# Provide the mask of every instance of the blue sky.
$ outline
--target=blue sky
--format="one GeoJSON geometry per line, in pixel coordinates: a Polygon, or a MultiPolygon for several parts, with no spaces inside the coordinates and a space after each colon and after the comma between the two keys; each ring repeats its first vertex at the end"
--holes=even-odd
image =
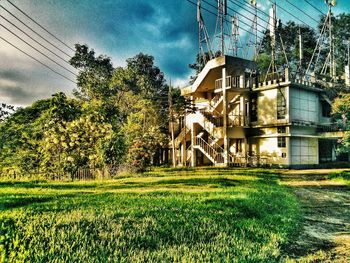
{"type": "MultiPolygon", "coordinates": [[[[198,48],[197,40],[196,7],[184,0],[137,0],[131,1],[121,0],[10,0],[15,4],[52,32],[71,46],[75,43],[87,44],[99,54],[106,54],[112,58],[114,66],[125,66],[125,59],[133,56],[140,52],[146,53],[154,56],[156,64],[164,71],[168,80],[171,78],[176,85],[185,85],[188,81],[191,74],[188,64],[193,62],[198,48]]],[[[4,42],[0,38],[0,102],[5,102],[17,105],[27,105],[38,99],[48,97],[59,90],[70,94],[74,85],[35,62],[4,42]]],[[[1,27],[0,35],[57,70],[74,79],[71,75],[55,65],[20,41],[1,27]]],[[[276,3],[310,25],[315,27],[316,23],[284,0],[280,0],[276,3]]],[[[288,0],[317,20],[320,14],[303,0],[288,0]]],[[[0,0],[1,4],[38,31],[43,32],[11,6],[6,0],[0,0]]],[[[335,13],[350,12],[350,1],[344,0],[338,3],[335,13]]],[[[215,24],[215,17],[203,11],[204,17],[210,32],[214,32],[215,24]]],[[[326,14],[327,8],[323,0],[308,0],[326,14]]],[[[271,3],[266,0],[258,0],[259,8],[267,13],[271,3]]],[[[280,8],[278,15],[283,21],[296,20],[280,8]]],[[[247,11],[229,2],[229,7],[241,13],[248,17],[252,17],[247,11]]],[[[15,22],[7,12],[0,8],[0,14],[15,22]]],[[[0,18],[1,23],[12,29],[8,23],[0,18]]],[[[59,45],[51,36],[44,35],[49,39],[59,45]]],[[[246,0],[234,0],[241,5],[246,0]]],[[[205,0],[215,5],[216,0],[205,0]]],[[[214,9],[203,2],[203,5],[210,9],[214,9]]],[[[247,19],[240,18],[247,23],[252,24],[247,19]]],[[[261,20],[260,24],[267,24],[261,20]]]]}

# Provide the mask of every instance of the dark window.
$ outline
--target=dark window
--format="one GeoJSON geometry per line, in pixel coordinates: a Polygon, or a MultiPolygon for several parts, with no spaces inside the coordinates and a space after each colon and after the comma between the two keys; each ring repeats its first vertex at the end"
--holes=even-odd
{"type": "Polygon", "coordinates": [[[286,158],[286,153],[282,153],[282,158],[286,158]]]}
{"type": "Polygon", "coordinates": [[[286,137],[278,137],[278,147],[281,148],[285,148],[286,146],[286,137]]]}
{"type": "Polygon", "coordinates": [[[277,93],[277,119],[284,119],[286,115],[286,101],[285,92],[285,88],[278,88],[277,93]]]}
{"type": "Polygon", "coordinates": [[[236,150],[237,154],[238,152],[242,152],[242,139],[236,139],[236,150]]]}
{"type": "Polygon", "coordinates": [[[331,107],[327,101],[323,101],[321,102],[322,110],[322,116],[325,117],[331,117],[331,107]]]}
{"type": "Polygon", "coordinates": [[[251,96],[251,113],[250,111],[251,117],[251,122],[256,122],[258,120],[257,115],[258,111],[257,106],[258,108],[258,100],[257,102],[258,98],[257,93],[253,93],[251,96]]]}
{"type": "Polygon", "coordinates": [[[286,127],[278,127],[277,129],[278,133],[284,133],[282,134],[286,133],[286,127]]]}

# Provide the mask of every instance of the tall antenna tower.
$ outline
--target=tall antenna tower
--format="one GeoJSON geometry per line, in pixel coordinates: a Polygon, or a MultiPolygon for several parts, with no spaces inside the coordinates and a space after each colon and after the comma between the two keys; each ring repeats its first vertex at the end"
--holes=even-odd
{"type": "Polygon", "coordinates": [[[320,58],[321,53],[324,49],[325,42],[328,43],[328,52],[326,56],[326,59],[321,69],[320,74],[326,74],[329,67],[329,75],[333,81],[336,79],[336,72],[335,51],[335,47],[333,39],[332,22],[332,9],[336,4],[336,0],[325,0],[325,2],[328,6],[328,12],[323,24],[322,29],[312,56],[307,68],[304,79],[308,77],[309,72],[312,70],[312,74],[315,74],[315,71],[319,70],[319,65],[318,65],[320,58]],[[327,34],[327,29],[328,31],[328,37],[327,34]]]}
{"type": "Polygon", "coordinates": [[[225,24],[227,13],[227,0],[217,0],[218,6],[218,12],[216,26],[215,35],[218,40],[218,51],[220,51],[221,55],[225,55],[225,24]],[[219,30],[219,34],[218,32],[219,30]]]}
{"type": "Polygon", "coordinates": [[[271,51],[272,49],[271,58],[271,62],[270,66],[272,74],[273,73],[275,73],[276,67],[275,63],[276,61],[276,28],[277,24],[276,9],[276,4],[275,2],[270,10],[269,25],[270,36],[271,40],[271,51]]]}
{"type": "Polygon", "coordinates": [[[201,9],[201,0],[197,0],[197,16],[199,39],[199,53],[202,58],[205,64],[207,61],[207,57],[208,55],[210,60],[214,57],[212,49],[209,35],[202,16],[201,9]]]}
{"type": "Polygon", "coordinates": [[[257,58],[258,54],[258,31],[257,24],[258,20],[257,9],[257,1],[255,0],[250,0],[250,4],[254,9],[254,15],[252,28],[253,34],[250,34],[249,44],[250,47],[250,43],[252,42],[254,43],[253,58],[255,61],[257,58]],[[254,41],[250,38],[252,38],[253,35],[254,37],[254,41]]]}
{"type": "Polygon", "coordinates": [[[239,44],[240,37],[239,34],[239,20],[238,15],[234,15],[236,16],[232,17],[231,26],[231,37],[233,56],[237,57],[238,55],[238,51],[240,47],[239,44]]]}

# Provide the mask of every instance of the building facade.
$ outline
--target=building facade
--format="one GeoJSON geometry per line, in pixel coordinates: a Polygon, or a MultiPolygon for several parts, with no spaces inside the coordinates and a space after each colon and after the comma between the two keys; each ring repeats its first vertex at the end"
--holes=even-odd
{"type": "Polygon", "coordinates": [[[322,89],[311,83],[291,76],[287,69],[281,74],[272,74],[262,79],[258,76],[254,75],[257,70],[255,62],[229,56],[221,56],[208,62],[198,76],[192,85],[181,89],[182,95],[190,97],[195,105],[195,112],[188,113],[180,123],[175,140],[175,152],[177,163],[181,165],[197,166],[202,165],[230,166],[263,165],[272,165],[284,167],[301,167],[317,165],[323,162],[327,162],[336,160],[335,149],[336,141],[342,135],[333,132],[334,128],[330,117],[331,103],[322,89]]]}

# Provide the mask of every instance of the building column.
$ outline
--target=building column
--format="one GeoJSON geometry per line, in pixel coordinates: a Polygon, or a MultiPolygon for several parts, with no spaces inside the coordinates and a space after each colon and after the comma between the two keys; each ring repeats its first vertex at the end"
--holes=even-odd
{"type": "Polygon", "coordinates": [[[226,70],[225,66],[222,70],[222,81],[223,101],[223,127],[224,147],[224,162],[225,166],[228,166],[229,162],[229,145],[227,132],[228,120],[227,112],[228,108],[227,94],[226,85],[226,70]]]}
{"type": "Polygon", "coordinates": [[[192,123],[191,128],[192,126],[191,133],[191,147],[192,145],[191,150],[191,166],[194,167],[196,166],[196,149],[194,147],[196,138],[195,138],[196,136],[194,126],[196,124],[192,123]]]}
{"type": "MultiPolygon", "coordinates": [[[[291,156],[292,152],[291,145],[291,137],[289,136],[287,137],[286,138],[286,146],[287,152],[286,150],[287,158],[287,164],[289,167],[292,163],[290,162],[292,161],[291,156]]],[[[286,129],[286,133],[289,134],[290,134],[289,127],[286,129]]]]}

